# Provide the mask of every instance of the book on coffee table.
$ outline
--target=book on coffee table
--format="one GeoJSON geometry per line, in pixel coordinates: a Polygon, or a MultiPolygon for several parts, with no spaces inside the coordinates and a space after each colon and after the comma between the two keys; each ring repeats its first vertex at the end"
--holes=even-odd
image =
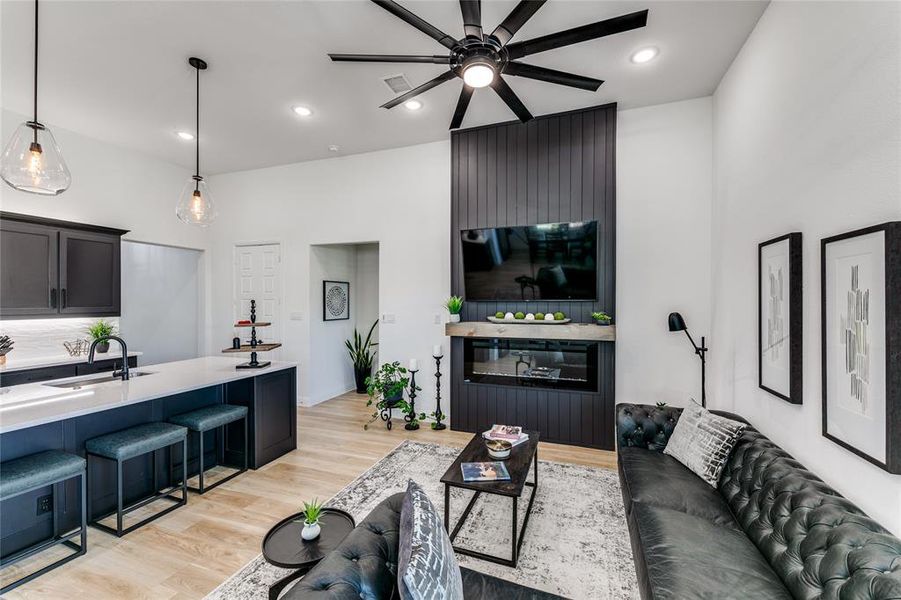
{"type": "Polygon", "coordinates": [[[504,463],[499,462],[466,462],[460,464],[464,482],[491,481],[503,481],[510,480],[510,476],[504,463]]]}
{"type": "Polygon", "coordinates": [[[489,431],[489,436],[493,439],[505,439],[509,441],[514,441],[519,439],[522,434],[522,427],[518,426],[503,425],[495,424],[489,431]]]}

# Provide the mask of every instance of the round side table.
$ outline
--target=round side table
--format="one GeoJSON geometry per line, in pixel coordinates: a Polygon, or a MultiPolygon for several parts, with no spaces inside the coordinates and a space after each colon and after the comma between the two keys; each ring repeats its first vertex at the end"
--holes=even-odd
{"type": "Polygon", "coordinates": [[[305,513],[299,512],[284,519],[274,526],[265,536],[262,545],[262,553],[266,561],[275,566],[288,569],[296,569],[296,571],[274,583],[269,589],[269,600],[276,600],[280,594],[287,586],[307,573],[330,552],[334,550],[355,527],[355,521],[349,513],[335,508],[323,508],[319,521],[321,526],[320,536],[314,540],[306,541],[301,538],[305,513]]]}

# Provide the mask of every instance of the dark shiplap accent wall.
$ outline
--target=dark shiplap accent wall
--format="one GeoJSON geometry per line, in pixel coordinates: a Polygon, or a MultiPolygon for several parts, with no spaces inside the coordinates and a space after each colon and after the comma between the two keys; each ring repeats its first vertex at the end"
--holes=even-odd
{"type": "MultiPolygon", "coordinates": [[[[466,229],[587,220],[598,220],[599,242],[598,300],[594,302],[465,302],[462,320],[482,320],[498,311],[551,312],[562,310],[576,322],[590,322],[592,311],[603,310],[615,316],[615,149],[616,104],[537,118],[525,124],[513,122],[453,132],[451,136],[452,183],[451,248],[451,293],[464,296],[460,231],[466,229]]],[[[543,439],[613,449],[614,372],[614,344],[602,343],[599,359],[600,394],[588,394],[462,383],[462,340],[455,337],[452,343],[451,428],[476,432],[498,421],[541,430],[543,439]]]]}

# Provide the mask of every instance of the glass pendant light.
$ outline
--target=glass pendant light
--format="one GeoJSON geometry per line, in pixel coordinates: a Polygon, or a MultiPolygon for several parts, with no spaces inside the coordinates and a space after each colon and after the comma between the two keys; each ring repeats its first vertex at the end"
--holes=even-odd
{"type": "Polygon", "coordinates": [[[188,62],[196,71],[196,111],[195,144],[195,173],[185,186],[179,198],[176,208],[176,214],[179,219],[189,224],[206,227],[216,219],[216,209],[208,187],[200,173],[199,164],[199,109],[199,72],[207,68],[207,63],[201,59],[192,56],[188,62]]]}
{"type": "Polygon", "coordinates": [[[71,183],[71,176],[51,131],[38,121],[37,109],[38,93],[38,2],[35,0],[34,73],[34,119],[20,125],[17,129],[7,145],[0,160],[0,177],[13,188],[26,192],[45,195],[57,195],[65,191],[71,183]]]}

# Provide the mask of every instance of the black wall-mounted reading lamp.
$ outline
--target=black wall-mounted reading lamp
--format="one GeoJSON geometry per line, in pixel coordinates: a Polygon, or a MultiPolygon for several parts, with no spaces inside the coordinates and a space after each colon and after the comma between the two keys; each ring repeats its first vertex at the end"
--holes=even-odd
{"type": "Polygon", "coordinates": [[[706,353],[708,350],[705,343],[705,337],[701,336],[701,345],[699,346],[695,343],[687,328],[686,324],[681,314],[677,312],[671,312],[668,317],[669,332],[684,331],[690,341],[701,361],[701,382],[702,390],[701,401],[702,407],[706,407],[706,353]]]}

